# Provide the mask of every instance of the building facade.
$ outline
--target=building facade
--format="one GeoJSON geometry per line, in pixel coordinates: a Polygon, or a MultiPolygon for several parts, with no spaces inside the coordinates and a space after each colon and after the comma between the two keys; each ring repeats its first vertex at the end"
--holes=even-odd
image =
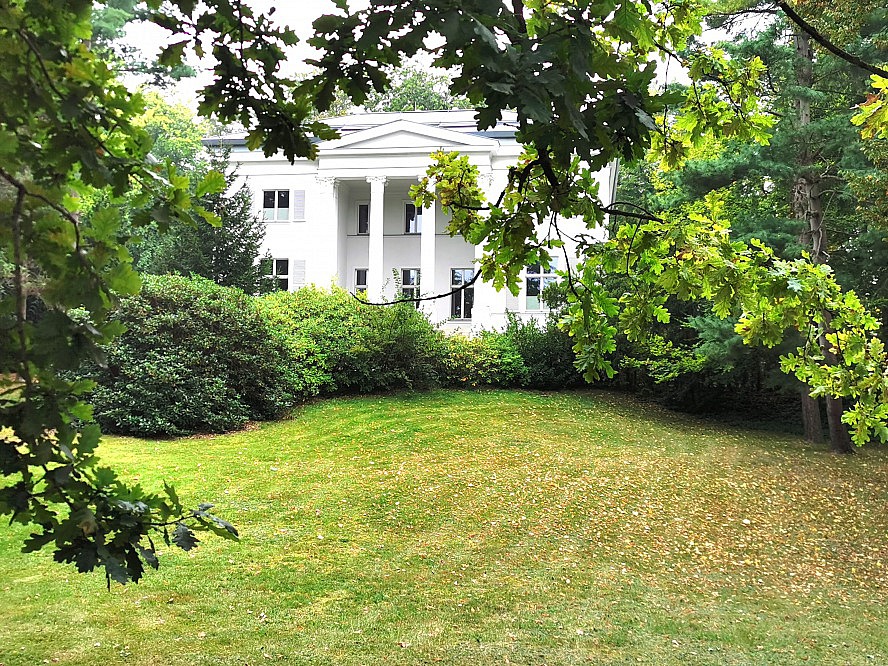
{"type": "MultiPolygon", "coordinates": [[[[370,301],[393,300],[399,291],[412,297],[447,293],[472,278],[481,249],[447,233],[448,218],[439,207],[418,210],[410,200],[409,191],[425,174],[433,151],[456,151],[468,156],[481,173],[481,183],[494,200],[506,185],[509,167],[515,164],[522,150],[515,140],[515,118],[506,118],[488,131],[477,131],[473,110],[360,114],[327,120],[341,134],[337,140],[320,142],[316,160],[300,159],[291,165],[283,156],[266,157],[259,151],[249,151],[241,137],[225,137],[221,141],[231,148],[230,158],[239,176],[252,191],[256,212],[267,224],[265,246],[272,259],[270,271],[281,288],[293,290],[310,283],[325,287],[335,284],[352,291],[365,291],[370,301]]],[[[507,310],[533,317],[546,313],[538,295],[556,267],[529,266],[522,278],[522,291],[517,297],[505,290],[499,292],[479,281],[470,289],[420,305],[433,322],[445,328],[470,329],[498,327],[505,323],[507,310]]],[[[612,201],[616,168],[600,173],[600,196],[605,203],[612,201]]]]}

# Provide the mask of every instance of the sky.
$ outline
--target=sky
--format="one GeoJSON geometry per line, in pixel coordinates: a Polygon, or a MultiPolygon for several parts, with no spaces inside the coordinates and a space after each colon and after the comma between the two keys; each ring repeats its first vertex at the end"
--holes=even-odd
{"type": "MultiPolygon", "coordinates": [[[[291,27],[302,42],[292,49],[285,74],[305,72],[309,69],[303,62],[312,56],[316,51],[304,43],[312,34],[312,23],[318,17],[327,13],[338,13],[332,0],[294,0],[279,2],[272,0],[247,0],[246,4],[254,9],[266,13],[274,7],[274,14],[270,17],[274,22],[291,27]]],[[[172,40],[168,32],[153,25],[138,24],[131,25],[127,33],[127,42],[149,55],[155,55],[172,40]]],[[[196,91],[211,81],[208,72],[200,72],[200,63],[192,60],[190,64],[198,69],[198,76],[183,81],[164,93],[164,96],[196,108],[196,91]]],[[[350,0],[349,5],[350,9],[361,9],[369,4],[368,0],[350,0]]]]}

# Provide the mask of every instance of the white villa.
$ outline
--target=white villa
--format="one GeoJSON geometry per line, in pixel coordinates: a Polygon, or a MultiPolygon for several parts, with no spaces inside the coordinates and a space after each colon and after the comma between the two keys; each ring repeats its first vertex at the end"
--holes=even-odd
{"type": "MultiPolygon", "coordinates": [[[[397,288],[412,296],[447,293],[472,278],[481,249],[445,232],[448,220],[439,206],[417,211],[407,191],[423,177],[432,152],[443,149],[467,154],[483,175],[481,181],[494,200],[507,182],[508,167],[515,164],[522,148],[515,142],[515,118],[506,118],[491,130],[477,131],[473,110],[448,111],[362,114],[329,119],[328,123],[339,131],[340,139],[320,142],[317,160],[300,159],[291,165],[283,156],[267,158],[259,151],[247,150],[243,137],[223,137],[222,142],[231,147],[231,161],[252,192],[257,214],[267,223],[265,245],[272,258],[272,274],[282,288],[293,290],[310,283],[325,287],[336,284],[351,291],[365,290],[369,300],[393,300],[397,288]]],[[[470,289],[420,305],[433,322],[445,328],[489,328],[504,325],[507,310],[535,317],[546,310],[538,295],[554,269],[531,265],[523,276],[521,294],[516,297],[479,281],[470,289]]],[[[605,204],[612,202],[616,175],[615,165],[600,174],[600,195],[605,204]]],[[[572,232],[569,220],[564,230],[572,232]]]]}

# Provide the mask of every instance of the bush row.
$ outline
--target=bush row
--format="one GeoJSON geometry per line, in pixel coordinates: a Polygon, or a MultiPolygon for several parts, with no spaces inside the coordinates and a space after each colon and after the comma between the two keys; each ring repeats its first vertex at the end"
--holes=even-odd
{"type": "Polygon", "coordinates": [[[551,389],[578,384],[582,380],[574,368],[570,339],[551,322],[544,325],[511,318],[504,332],[487,331],[475,337],[445,336],[408,302],[381,308],[363,305],[342,289],[325,290],[311,287],[256,298],[198,277],[147,276],[140,295],[123,300],[116,315],[128,330],[107,349],[107,365],[86,367],[83,372],[98,382],[92,397],[95,417],[105,431],[142,436],[179,435],[202,432],[220,432],[240,428],[249,420],[275,419],[296,405],[316,396],[428,388],[434,386],[491,386],[551,389]]]}

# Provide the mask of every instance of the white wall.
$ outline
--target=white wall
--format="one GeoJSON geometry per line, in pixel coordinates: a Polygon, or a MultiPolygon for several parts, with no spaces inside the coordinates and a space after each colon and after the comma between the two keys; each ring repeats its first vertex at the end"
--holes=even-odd
{"type": "MultiPolygon", "coordinates": [[[[291,165],[284,160],[268,160],[258,162],[254,160],[241,162],[237,165],[239,178],[246,183],[252,193],[254,214],[262,218],[263,190],[291,190],[291,212],[294,204],[292,190],[305,190],[305,220],[267,221],[262,253],[269,252],[273,258],[282,258],[306,261],[306,282],[328,286],[335,270],[333,259],[336,255],[336,247],[330,248],[330,239],[334,236],[329,225],[337,225],[337,221],[324,214],[323,203],[319,199],[316,163],[304,160],[291,165]],[[319,254],[317,248],[328,248],[319,254]]],[[[232,153],[232,159],[241,159],[241,153],[232,153]]],[[[291,287],[299,286],[291,283],[291,287]]]]}
{"type": "MultiPolygon", "coordinates": [[[[321,149],[319,160],[299,160],[292,165],[282,158],[265,158],[261,153],[238,147],[232,151],[231,158],[237,165],[240,179],[246,181],[253,194],[255,213],[261,216],[263,190],[304,190],[306,194],[306,217],[305,221],[267,222],[264,247],[273,257],[306,261],[306,281],[326,288],[333,281],[349,290],[354,290],[355,268],[369,268],[369,236],[357,234],[357,202],[370,202],[370,187],[366,176],[385,175],[383,282],[387,299],[395,296],[394,272],[406,268],[420,268],[420,234],[404,234],[404,209],[410,187],[416,184],[429,163],[429,153],[441,147],[441,130],[430,130],[429,145],[424,146],[422,134],[401,133],[391,139],[405,145],[394,150],[384,136],[338,148],[321,149]],[[337,179],[336,197],[318,179],[318,174],[337,179]]],[[[521,151],[520,146],[507,140],[473,139],[464,133],[468,144],[451,146],[466,153],[483,174],[490,174],[489,195],[494,200],[505,185],[508,167],[514,164],[521,151]]],[[[450,238],[445,230],[449,221],[437,204],[435,215],[435,291],[441,294],[450,290],[451,268],[473,268],[476,250],[461,238],[450,238]]],[[[507,311],[519,312],[530,317],[545,317],[545,312],[525,312],[524,283],[523,279],[521,293],[514,297],[506,290],[496,293],[490,285],[476,284],[476,304],[471,328],[504,326],[507,311]]],[[[450,297],[437,300],[429,308],[432,320],[451,328],[467,326],[450,322],[450,297]]],[[[601,197],[607,204],[612,198],[610,168],[599,175],[601,197]]],[[[563,221],[562,230],[572,234],[583,229],[579,221],[563,221]]]]}

